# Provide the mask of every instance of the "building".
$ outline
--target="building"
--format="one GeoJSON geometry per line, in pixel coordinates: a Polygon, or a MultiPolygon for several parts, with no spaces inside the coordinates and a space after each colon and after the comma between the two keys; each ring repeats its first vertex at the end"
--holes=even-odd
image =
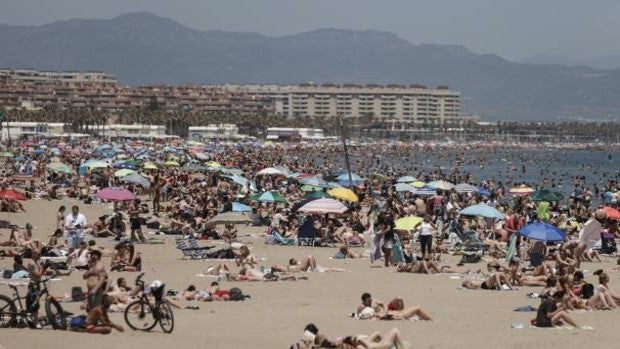
{"type": "Polygon", "coordinates": [[[245,136],[239,134],[238,131],[239,131],[237,126],[233,124],[226,124],[214,125],[213,124],[206,126],[190,126],[188,129],[188,139],[191,140],[200,141],[200,142],[212,139],[231,139],[244,138],[245,136]]]}
{"type": "Polygon", "coordinates": [[[3,140],[13,139],[29,138],[58,137],[64,134],[64,123],[49,123],[27,122],[2,122],[2,129],[0,133],[0,139],[3,140]]]}
{"type": "Polygon", "coordinates": [[[98,136],[114,138],[166,138],[166,128],[162,125],[155,125],[133,124],[129,125],[125,124],[114,124],[110,125],[106,125],[102,127],[93,129],[98,136]]]}
{"type": "Polygon", "coordinates": [[[300,128],[287,128],[274,127],[270,128],[267,128],[266,133],[267,131],[266,138],[268,140],[285,140],[289,141],[312,140],[321,140],[325,139],[324,135],[324,131],[322,129],[300,128]]]}

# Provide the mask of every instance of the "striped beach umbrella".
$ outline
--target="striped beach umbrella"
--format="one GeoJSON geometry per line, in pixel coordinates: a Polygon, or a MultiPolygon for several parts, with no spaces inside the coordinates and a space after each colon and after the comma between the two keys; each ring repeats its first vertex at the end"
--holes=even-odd
{"type": "Polygon", "coordinates": [[[345,213],[348,209],[346,206],[337,200],[328,198],[322,198],[320,199],[312,200],[298,209],[298,212],[302,212],[319,214],[336,213],[345,213]]]}

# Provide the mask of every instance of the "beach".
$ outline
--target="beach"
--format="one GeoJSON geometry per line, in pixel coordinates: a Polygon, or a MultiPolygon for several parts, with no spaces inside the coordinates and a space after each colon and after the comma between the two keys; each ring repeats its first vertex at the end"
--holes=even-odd
{"type": "MultiPolygon", "coordinates": [[[[540,300],[527,298],[527,294],[541,288],[521,287],[516,291],[461,290],[461,280],[451,279],[449,274],[403,274],[380,267],[380,260],[372,267],[369,259],[328,259],[336,252],[335,248],[284,246],[267,246],[259,235],[265,227],[240,227],[240,235],[251,234],[257,236],[242,239],[251,243],[251,251],[260,259],[260,265],[285,264],[291,257],[299,258],[313,254],[322,266],[347,268],[350,272],[336,273],[307,273],[308,280],[268,282],[221,282],[223,288],[238,287],[252,298],[242,302],[179,302],[182,306],[198,305],[200,310],[174,309],[175,327],[173,334],[164,334],[158,327],[149,333],[131,331],[124,322],[122,313],[110,313],[111,320],[125,327],[125,332],[105,336],[54,330],[1,329],[0,344],[5,348],[31,348],[42,346],[73,348],[113,348],[134,347],[167,348],[177,346],[215,348],[285,348],[299,340],[307,323],[312,322],[324,333],[332,337],[360,334],[397,327],[413,348],[471,348],[486,345],[514,348],[540,347],[553,348],[572,348],[594,345],[601,347],[614,347],[616,338],[614,322],[618,311],[574,311],[573,318],[581,325],[592,326],[592,330],[574,329],[543,329],[529,328],[529,320],[535,316],[535,312],[513,312],[514,308],[527,305],[538,306],[540,300]],[[396,296],[403,297],[406,306],[421,306],[430,313],[435,321],[364,321],[351,318],[363,292],[370,292],[377,299],[387,301],[396,296]],[[524,329],[512,329],[512,324],[526,324],[524,329]]],[[[196,276],[218,261],[182,260],[182,253],[175,248],[174,237],[164,237],[164,245],[138,245],[144,261],[145,280],[150,281],[156,278],[165,281],[167,289],[182,290],[191,283],[200,288],[208,285],[214,278],[196,276]]],[[[34,237],[46,241],[52,230],[57,206],[77,204],[91,222],[102,214],[112,212],[107,204],[86,205],[76,200],[30,200],[24,203],[27,213],[1,213],[3,219],[22,225],[28,222],[34,225],[34,237]]],[[[612,289],[620,283],[620,273],[608,270],[615,266],[615,259],[607,259],[602,263],[584,263],[586,281],[597,283],[591,273],[596,269],[605,269],[610,274],[612,289]]],[[[59,296],[69,292],[72,286],[85,286],[80,271],[51,283],[52,294],[59,296]]],[[[110,278],[126,277],[131,285],[138,272],[110,272],[110,278]]],[[[68,311],[79,313],[79,303],[61,303],[68,311]]],[[[100,237],[96,244],[111,249],[114,243],[100,237]]],[[[445,255],[443,264],[455,264],[458,258],[445,255]]],[[[1,267],[8,267],[12,261],[9,257],[0,260],[1,267]]],[[[484,262],[466,265],[484,269],[484,262]]],[[[0,285],[0,293],[7,294],[10,288],[0,285]]],[[[104,263],[109,267],[110,258],[104,258],[104,263]]],[[[7,230],[2,230],[2,236],[6,238],[7,230]]]]}

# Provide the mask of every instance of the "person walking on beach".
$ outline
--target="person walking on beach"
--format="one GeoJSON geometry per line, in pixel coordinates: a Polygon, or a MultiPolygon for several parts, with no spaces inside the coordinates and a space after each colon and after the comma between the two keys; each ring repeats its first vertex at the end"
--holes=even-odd
{"type": "Polygon", "coordinates": [[[67,215],[64,222],[64,227],[67,234],[71,251],[77,248],[84,237],[84,229],[87,225],[87,221],[85,215],[79,212],[79,206],[73,206],[71,214],[67,215]]]}
{"type": "Polygon", "coordinates": [[[424,219],[420,226],[420,236],[419,236],[421,248],[422,257],[424,260],[427,256],[428,258],[432,252],[432,247],[433,235],[432,230],[438,228],[430,221],[430,217],[427,215],[424,219]]]}

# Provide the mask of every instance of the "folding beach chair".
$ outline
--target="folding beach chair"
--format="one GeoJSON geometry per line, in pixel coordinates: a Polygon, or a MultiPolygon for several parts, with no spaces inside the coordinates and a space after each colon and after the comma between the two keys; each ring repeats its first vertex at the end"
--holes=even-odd
{"type": "Polygon", "coordinates": [[[209,258],[208,251],[210,249],[214,246],[206,247],[202,247],[198,246],[196,241],[193,242],[195,243],[194,247],[188,246],[185,241],[186,240],[178,239],[176,241],[177,248],[182,251],[184,258],[195,259],[204,259],[209,258]]]}
{"type": "Polygon", "coordinates": [[[313,225],[313,221],[310,219],[308,219],[303,222],[299,228],[297,237],[297,241],[298,245],[314,246],[316,242],[317,237],[315,235],[315,230],[313,225]]]}

